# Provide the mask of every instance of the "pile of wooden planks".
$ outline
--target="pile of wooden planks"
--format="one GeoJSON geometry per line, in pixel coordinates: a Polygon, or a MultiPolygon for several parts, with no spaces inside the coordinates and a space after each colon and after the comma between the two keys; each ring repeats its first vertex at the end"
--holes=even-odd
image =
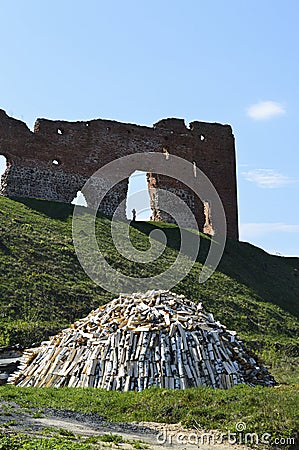
{"type": "Polygon", "coordinates": [[[122,294],[106,305],[99,308],[42,344],[40,348],[25,352],[21,366],[9,381],[20,386],[62,386],[103,388],[109,390],[142,390],[152,386],[176,389],[199,386],[209,386],[215,388],[228,388],[241,383],[269,386],[275,385],[275,380],[250,352],[246,350],[234,331],[230,331],[214,319],[212,314],[205,312],[201,303],[197,305],[183,296],[167,291],[150,291],[145,293],[122,294]]]}

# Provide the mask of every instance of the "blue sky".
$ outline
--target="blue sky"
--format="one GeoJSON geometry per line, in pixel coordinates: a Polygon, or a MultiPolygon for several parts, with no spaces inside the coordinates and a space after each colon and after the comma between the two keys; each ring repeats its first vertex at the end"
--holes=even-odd
{"type": "Polygon", "coordinates": [[[241,238],[274,253],[299,256],[298,166],[299,162],[297,135],[299,112],[299,64],[298,53],[299,31],[299,4],[297,0],[278,1],[274,0],[216,0],[212,2],[199,0],[156,0],[148,1],[56,0],[47,1],[26,0],[0,0],[0,41],[1,61],[0,84],[0,107],[9,114],[26,122],[31,129],[37,117],[71,120],[103,118],[148,125],[166,117],[181,117],[188,122],[195,120],[230,123],[234,130],[237,150],[239,209],[241,238]]]}

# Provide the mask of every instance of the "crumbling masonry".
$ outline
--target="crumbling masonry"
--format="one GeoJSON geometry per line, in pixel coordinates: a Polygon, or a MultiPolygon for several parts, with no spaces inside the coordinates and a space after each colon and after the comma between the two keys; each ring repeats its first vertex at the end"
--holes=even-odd
{"type": "MultiPolygon", "coordinates": [[[[171,155],[175,155],[185,159],[203,171],[214,185],[222,201],[226,216],[228,237],[238,240],[238,222],[235,154],[234,138],[230,125],[194,121],[187,128],[183,119],[164,119],[156,123],[152,128],[102,119],[76,122],[58,121],[37,118],[34,128],[34,133],[30,131],[25,123],[10,117],[0,109],[0,154],[7,158],[7,166],[1,180],[0,194],[11,197],[32,197],[71,203],[91,175],[104,165],[120,157],[140,152],[159,152],[165,154],[165,159],[171,155]]],[[[171,220],[163,214],[161,206],[157,200],[159,189],[166,189],[177,195],[185,201],[194,213],[200,229],[213,235],[213,208],[208,198],[202,203],[192,191],[176,179],[148,172],[147,178],[152,210],[152,221],[171,220]]],[[[100,210],[108,215],[112,215],[120,203],[126,199],[129,179],[125,179],[114,187],[105,197],[100,206],[100,210]]],[[[92,198],[86,198],[87,204],[92,204],[92,198]]]]}

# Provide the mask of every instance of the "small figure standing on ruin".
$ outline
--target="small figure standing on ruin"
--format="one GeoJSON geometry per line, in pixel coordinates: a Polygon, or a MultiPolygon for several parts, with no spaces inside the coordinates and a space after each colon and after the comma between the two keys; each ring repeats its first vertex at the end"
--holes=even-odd
{"type": "Polygon", "coordinates": [[[136,212],[135,207],[132,211],[132,215],[133,217],[132,221],[136,221],[136,212]]]}

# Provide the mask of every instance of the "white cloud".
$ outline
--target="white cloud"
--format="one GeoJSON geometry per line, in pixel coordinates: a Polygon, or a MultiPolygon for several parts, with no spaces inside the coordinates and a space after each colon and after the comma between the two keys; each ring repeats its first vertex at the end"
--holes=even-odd
{"type": "Polygon", "coordinates": [[[272,101],[261,101],[261,102],[254,104],[247,108],[247,115],[251,118],[257,120],[262,120],[269,119],[273,117],[284,115],[286,112],[285,107],[280,103],[272,101]]]}
{"type": "Polygon", "coordinates": [[[297,180],[292,179],[272,169],[256,169],[242,172],[243,177],[248,181],[256,183],[258,187],[265,188],[276,188],[284,186],[288,184],[296,182],[297,180]]]}
{"type": "Polygon", "coordinates": [[[240,223],[240,232],[242,240],[249,240],[274,232],[295,233],[299,233],[299,225],[295,225],[282,223],[240,223]]]}

